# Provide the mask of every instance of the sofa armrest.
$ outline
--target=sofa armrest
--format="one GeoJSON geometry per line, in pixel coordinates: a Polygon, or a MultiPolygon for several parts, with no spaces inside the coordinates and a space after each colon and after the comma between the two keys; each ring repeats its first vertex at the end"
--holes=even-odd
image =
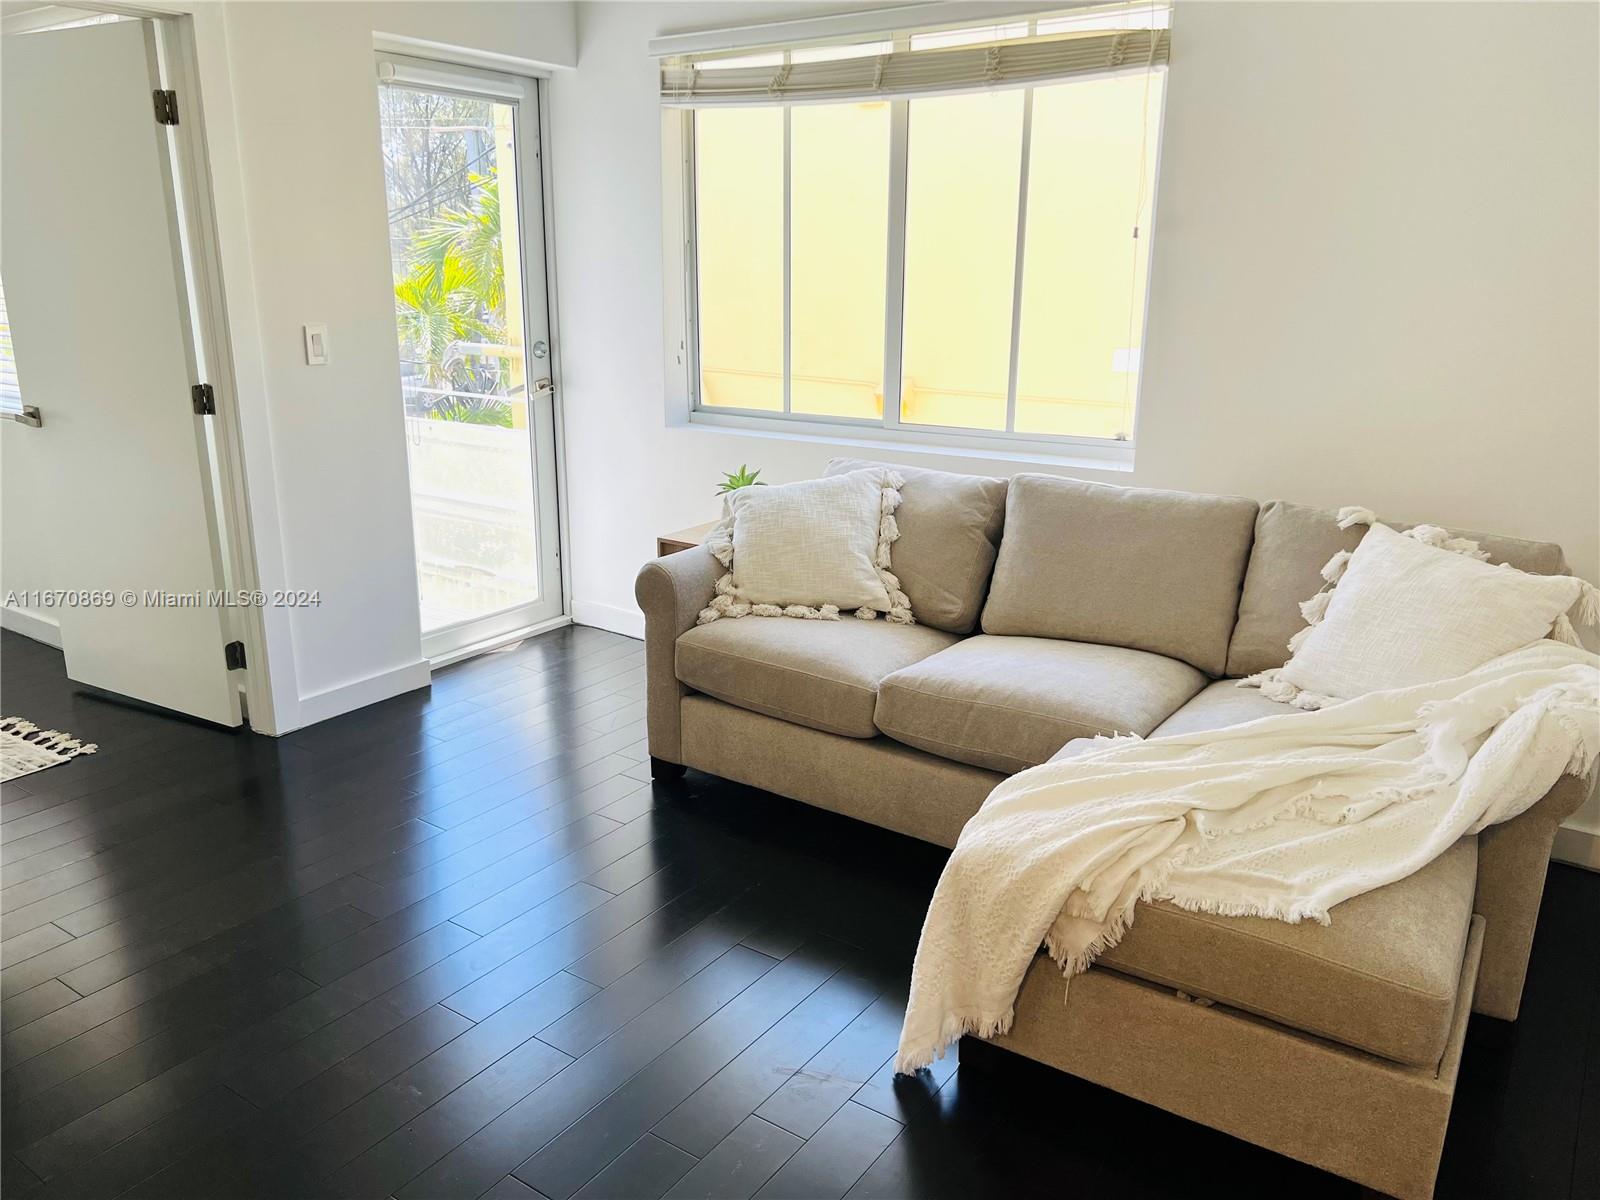
{"type": "Polygon", "coordinates": [[[698,614],[713,598],[716,581],[725,570],[703,546],[654,559],[643,565],[636,579],[635,596],[645,618],[648,744],[651,757],[681,764],[681,701],[685,691],[675,675],[675,644],[679,636],[694,626],[698,614]]]}
{"type": "Polygon", "coordinates": [[[1517,1017],[1556,828],[1583,804],[1594,782],[1593,777],[1563,776],[1546,796],[1512,820],[1485,828],[1479,835],[1479,859],[1474,909],[1487,921],[1482,958],[1473,1011],[1509,1021],[1517,1017]]]}

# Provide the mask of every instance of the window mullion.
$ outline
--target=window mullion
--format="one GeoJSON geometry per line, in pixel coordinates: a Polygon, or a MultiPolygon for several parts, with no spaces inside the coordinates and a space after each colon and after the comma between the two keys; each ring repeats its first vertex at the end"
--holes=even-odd
{"type": "Polygon", "coordinates": [[[684,181],[683,276],[685,327],[683,333],[687,395],[691,409],[699,409],[703,398],[700,372],[698,251],[697,170],[695,153],[697,132],[693,109],[684,109],[681,123],[684,181]]]}
{"type": "Polygon", "coordinates": [[[783,110],[783,381],[783,413],[790,413],[792,404],[792,267],[791,258],[792,236],[792,108],[786,105],[783,110]]]}
{"type": "Polygon", "coordinates": [[[885,305],[885,344],[883,378],[883,422],[886,427],[897,428],[901,425],[902,364],[909,125],[909,100],[896,100],[890,106],[890,146],[885,305]]]}
{"type": "Polygon", "coordinates": [[[1011,330],[1009,357],[1005,430],[1009,433],[1016,430],[1017,391],[1026,236],[1034,89],[1029,88],[1024,91],[1021,143],[1011,330]]]}

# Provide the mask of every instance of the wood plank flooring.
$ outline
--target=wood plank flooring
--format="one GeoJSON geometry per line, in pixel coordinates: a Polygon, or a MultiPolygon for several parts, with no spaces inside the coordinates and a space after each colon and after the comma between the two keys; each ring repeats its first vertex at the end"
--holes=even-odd
{"type": "MultiPolygon", "coordinates": [[[[680,785],[652,785],[647,774],[641,643],[574,627],[438,672],[431,688],[276,740],[218,731],[82,693],[66,681],[60,654],[7,632],[0,643],[0,708],[99,742],[102,752],[6,785],[0,801],[0,1188],[10,1197],[535,1198],[757,1197],[1193,1196],[1226,1179],[1230,1196],[1354,1196],[1352,1185],[1008,1055],[978,1071],[946,1061],[917,1080],[895,1080],[890,1069],[920,919],[945,855],[933,847],[692,772],[680,785]]],[[[1442,1196],[1596,1196],[1600,1176],[1600,876],[1553,867],[1521,1022],[1474,1022],[1439,1189],[1442,1196]]]]}

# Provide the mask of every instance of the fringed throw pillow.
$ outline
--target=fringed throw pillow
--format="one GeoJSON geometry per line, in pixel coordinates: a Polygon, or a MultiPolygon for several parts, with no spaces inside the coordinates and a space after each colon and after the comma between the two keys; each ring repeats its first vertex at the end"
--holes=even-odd
{"type": "Polygon", "coordinates": [[[763,488],[743,488],[731,494],[726,515],[704,543],[728,572],[717,581],[715,598],[697,617],[700,625],[725,617],[763,616],[839,620],[842,609],[866,620],[883,615],[891,622],[914,624],[909,601],[890,569],[892,543],[899,537],[894,514],[900,502],[901,475],[887,468],[870,468],[825,478],[763,488]]]}
{"type": "Polygon", "coordinates": [[[1308,624],[1288,642],[1293,655],[1285,665],[1247,677],[1239,685],[1259,687],[1267,697],[1311,710],[1373,692],[1414,686],[1462,675],[1501,655],[1546,637],[1576,643],[1569,610],[1584,624],[1598,620],[1595,586],[1574,576],[1529,574],[1506,565],[1490,566],[1476,542],[1452,536],[1437,526],[1419,525],[1402,534],[1376,521],[1370,509],[1340,509],[1339,527],[1372,526],[1354,551],[1339,551],[1322,570],[1329,585],[1299,606],[1308,624]]]}

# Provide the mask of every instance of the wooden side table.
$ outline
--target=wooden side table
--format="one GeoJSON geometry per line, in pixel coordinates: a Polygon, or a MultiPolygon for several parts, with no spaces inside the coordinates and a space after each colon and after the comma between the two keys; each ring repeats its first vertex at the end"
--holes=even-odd
{"type": "Polygon", "coordinates": [[[712,521],[658,536],[657,541],[657,557],[664,556],[693,548],[702,544],[717,522],[712,521]]]}

